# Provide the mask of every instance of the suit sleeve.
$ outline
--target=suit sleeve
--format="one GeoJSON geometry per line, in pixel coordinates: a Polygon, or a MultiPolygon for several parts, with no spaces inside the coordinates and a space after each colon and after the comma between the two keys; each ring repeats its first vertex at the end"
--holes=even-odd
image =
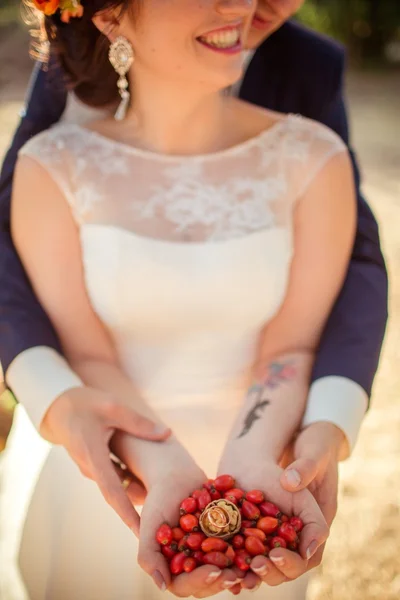
{"type": "Polygon", "coordinates": [[[347,443],[343,445],[339,459],[343,460],[350,455],[355,446],[365,413],[369,406],[372,384],[378,365],[387,319],[388,283],[384,259],[380,247],[378,225],[361,191],[360,173],[356,157],[350,146],[348,124],[343,89],[344,54],[339,52],[336,57],[336,70],[333,66],[330,72],[333,82],[329,102],[321,103],[324,109],[315,108],[313,116],[339,134],[348,146],[353,165],[357,196],[358,214],[356,238],[345,282],[331,313],[322,336],[314,367],[308,400],[301,428],[323,421],[333,423],[344,432],[347,443]]]}
{"type": "Polygon", "coordinates": [[[343,89],[343,59],[339,69],[339,84],[335,93],[319,120],[338,133],[350,148],[357,190],[358,212],[357,233],[346,280],[325,328],[321,341],[313,375],[313,382],[326,377],[344,377],[355,383],[370,396],[373,381],[377,368],[387,321],[388,283],[384,259],[381,251],[378,225],[362,193],[360,173],[356,157],[349,144],[349,131],[343,89]]]}
{"type": "Polygon", "coordinates": [[[1,281],[0,292],[0,360],[5,374],[13,359],[29,348],[40,346],[50,347],[60,352],[60,346],[52,325],[36,298],[14,247],[10,232],[10,210],[13,175],[19,150],[31,137],[50,127],[59,120],[65,108],[67,93],[59,72],[50,65],[48,71],[43,70],[39,62],[35,67],[31,81],[26,106],[21,115],[21,120],[5,159],[0,177],[0,277],[1,281]]]}

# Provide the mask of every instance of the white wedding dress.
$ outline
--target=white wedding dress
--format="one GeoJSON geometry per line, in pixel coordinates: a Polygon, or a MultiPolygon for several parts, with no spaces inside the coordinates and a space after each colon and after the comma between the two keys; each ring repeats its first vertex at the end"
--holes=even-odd
{"type": "MultiPolygon", "coordinates": [[[[214,475],[221,449],[244,395],[260,332],[278,310],[285,295],[293,249],[293,213],[297,201],[331,157],[346,150],[341,140],[325,126],[291,114],[253,139],[227,150],[200,156],[167,156],[144,151],[110,140],[79,125],[61,124],[31,140],[21,151],[42,165],[63,192],[79,227],[87,290],[94,309],[107,327],[119,352],[121,363],[149,403],[171,427],[210,477],[214,475]]],[[[17,555],[30,600],[153,600],[165,597],[136,563],[137,541],[103,499],[94,483],[84,478],[62,448],[51,448],[39,439],[20,407],[10,441],[3,480],[3,504],[8,501],[8,517],[2,527],[14,527],[15,548],[7,553],[17,555]]],[[[299,600],[305,597],[307,577],[278,588],[262,587],[248,598],[299,600]]],[[[222,592],[217,599],[231,599],[230,592],[222,592]]],[[[25,596],[21,588],[15,599],[25,596]]]]}

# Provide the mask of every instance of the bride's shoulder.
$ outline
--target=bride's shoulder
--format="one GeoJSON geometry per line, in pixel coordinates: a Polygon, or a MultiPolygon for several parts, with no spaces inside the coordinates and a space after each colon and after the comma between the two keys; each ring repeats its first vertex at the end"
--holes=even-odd
{"type": "Polygon", "coordinates": [[[57,161],[63,151],[73,153],[84,146],[85,137],[82,132],[82,128],[76,125],[64,123],[59,123],[46,130],[39,133],[28,140],[22,147],[19,152],[19,156],[27,156],[39,158],[50,158],[57,161]]]}
{"type": "Polygon", "coordinates": [[[275,138],[281,141],[282,147],[286,149],[290,155],[294,155],[296,150],[302,149],[303,153],[307,150],[312,154],[324,152],[328,149],[333,149],[345,151],[347,147],[338,134],[325,125],[321,123],[298,114],[277,112],[240,101],[236,106],[238,120],[245,124],[247,138],[253,138],[264,139],[269,145],[270,139],[267,134],[273,131],[277,134],[275,138]]]}

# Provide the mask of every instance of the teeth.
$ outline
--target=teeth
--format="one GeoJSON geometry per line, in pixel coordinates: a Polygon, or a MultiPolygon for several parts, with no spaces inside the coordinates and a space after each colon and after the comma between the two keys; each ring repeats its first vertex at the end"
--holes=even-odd
{"type": "Polygon", "coordinates": [[[235,46],[238,42],[240,38],[240,33],[239,29],[230,29],[232,30],[218,31],[220,32],[211,33],[201,37],[200,39],[209,45],[221,48],[227,48],[235,46]]]}

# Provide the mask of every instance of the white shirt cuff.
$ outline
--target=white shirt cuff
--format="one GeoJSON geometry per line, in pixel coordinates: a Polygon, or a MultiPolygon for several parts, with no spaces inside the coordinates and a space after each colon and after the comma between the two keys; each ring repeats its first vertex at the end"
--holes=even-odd
{"type": "Polygon", "coordinates": [[[354,448],[357,440],[360,428],[368,406],[368,397],[364,389],[357,383],[347,378],[338,376],[324,377],[314,382],[311,386],[305,413],[303,418],[302,427],[303,428],[314,423],[323,421],[332,423],[342,430],[347,439],[348,447],[348,451],[347,455],[340,457],[343,459],[350,455],[354,448]]]}
{"type": "Polygon", "coordinates": [[[6,373],[6,381],[16,398],[24,407],[36,429],[39,430],[40,425],[50,405],[62,394],[70,389],[83,386],[83,382],[74,372],[63,357],[51,348],[43,346],[31,348],[21,353],[13,360],[6,373]]]}

